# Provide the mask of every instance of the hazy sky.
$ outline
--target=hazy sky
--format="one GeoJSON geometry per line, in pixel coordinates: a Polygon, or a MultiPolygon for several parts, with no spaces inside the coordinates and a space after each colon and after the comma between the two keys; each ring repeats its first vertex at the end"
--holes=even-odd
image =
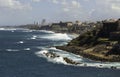
{"type": "Polygon", "coordinates": [[[110,18],[119,18],[120,16],[120,0],[0,0],[0,25],[17,25],[22,24],[33,23],[35,21],[39,21],[40,23],[42,19],[46,19],[46,21],[51,22],[56,22],[61,20],[62,21],[73,21],[78,20],[82,21],[89,20],[100,20],[110,18]]]}

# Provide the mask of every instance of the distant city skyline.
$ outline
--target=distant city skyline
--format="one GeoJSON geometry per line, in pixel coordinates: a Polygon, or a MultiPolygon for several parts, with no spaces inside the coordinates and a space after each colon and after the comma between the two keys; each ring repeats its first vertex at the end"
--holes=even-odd
{"type": "Polygon", "coordinates": [[[95,21],[107,19],[116,18],[120,18],[120,0],[0,0],[0,26],[5,25],[14,25],[31,24],[35,22],[33,21],[41,23],[44,18],[48,23],[51,22],[68,21],[74,21],[78,20],[83,21],[95,21]]]}

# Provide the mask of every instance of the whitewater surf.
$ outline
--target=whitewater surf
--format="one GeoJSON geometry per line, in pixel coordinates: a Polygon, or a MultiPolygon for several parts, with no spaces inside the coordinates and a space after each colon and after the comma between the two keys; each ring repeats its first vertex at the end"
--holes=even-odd
{"type": "Polygon", "coordinates": [[[57,33],[50,31],[41,30],[39,31],[24,29],[17,29],[13,28],[12,30],[12,28],[10,29],[0,28],[0,31],[7,33],[5,34],[0,38],[3,40],[2,38],[5,37],[7,37],[4,39],[6,39],[4,43],[3,41],[0,42],[3,42],[3,46],[5,42],[6,43],[7,43],[8,47],[5,46],[4,49],[1,45],[0,51],[14,52],[18,53],[16,52],[27,51],[27,52],[29,51],[33,52],[34,50],[34,53],[37,57],[44,58],[49,62],[61,64],[75,66],[90,67],[105,68],[109,68],[113,67],[117,69],[120,69],[120,63],[118,62],[100,62],[94,61],[84,58],[81,56],[76,55],[68,52],[67,51],[63,51],[55,48],[55,46],[58,46],[65,45],[74,38],[77,36],[75,36],[70,34],[62,33],[57,33]],[[8,33],[6,32],[9,31],[8,33]],[[6,41],[9,40],[11,41],[6,41]],[[8,36],[5,36],[6,35],[8,36]]]}

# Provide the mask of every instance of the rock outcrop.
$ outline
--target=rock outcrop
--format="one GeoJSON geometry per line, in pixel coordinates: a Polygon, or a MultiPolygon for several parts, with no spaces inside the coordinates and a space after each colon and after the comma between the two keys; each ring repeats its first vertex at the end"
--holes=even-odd
{"type": "Polygon", "coordinates": [[[98,28],[94,28],[93,30],[86,32],[78,37],[74,39],[65,46],[59,46],[56,48],[61,49],[75,54],[80,55],[87,58],[94,60],[101,61],[116,62],[120,62],[120,38],[114,39],[116,38],[112,39],[111,38],[110,36],[111,32],[115,32],[114,33],[117,31],[117,33],[119,32],[118,28],[116,28],[117,27],[119,27],[120,26],[118,22],[119,21],[120,21],[119,19],[118,21],[114,22],[113,22],[111,26],[110,23],[107,25],[105,24],[104,26],[104,22],[102,26],[98,28]],[[113,26],[117,26],[115,28],[113,31],[112,30],[113,26]],[[116,24],[114,25],[113,23],[114,23],[116,24]],[[108,35],[105,34],[107,33],[108,35]]]}

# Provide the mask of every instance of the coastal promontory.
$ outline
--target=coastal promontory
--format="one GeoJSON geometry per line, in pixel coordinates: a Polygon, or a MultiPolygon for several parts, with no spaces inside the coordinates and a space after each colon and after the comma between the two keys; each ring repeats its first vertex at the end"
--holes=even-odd
{"type": "Polygon", "coordinates": [[[120,19],[119,19],[115,21],[102,21],[102,25],[99,26],[95,28],[90,31],[88,31],[82,34],[78,37],[69,42],[67,45],[63,46],[57,46],[56,48],[67,51],[71,53],[73,53],[84,57],[89,59],[98,61],[113,62],[120,62],[120,19]]]}

